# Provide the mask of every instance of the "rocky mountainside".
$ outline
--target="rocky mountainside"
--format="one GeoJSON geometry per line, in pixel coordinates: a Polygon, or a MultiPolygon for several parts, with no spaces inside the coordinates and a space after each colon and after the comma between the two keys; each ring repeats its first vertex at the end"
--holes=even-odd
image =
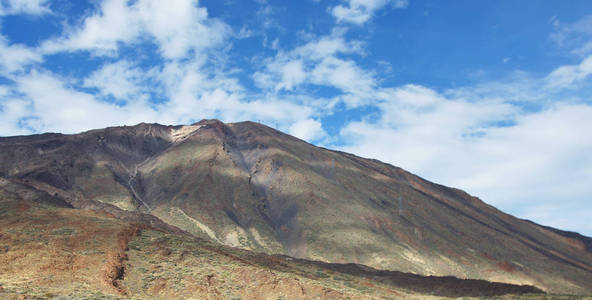
{"type": "Polygon", "coordinates": [[[346,153],[320,148],[260,124],[249,122],[225,124],[216,120],[205,120],[188,126],[168,126],[150,124],[94,130],[74,135],[49,134],[0,138],[0,177],[11,185],[24,186],[73,208],[104,212],[122,222],[137,224],[171,235],[198,239],[216,245],[235,247],[251,253],[262,253],[330,263],[354,263],[369,272],[399,271],[423,275],[451,276],[533,286],[551,293],[592,294],[592,239],[576,234],[538,225],[506,214],[460,190],[432,183],[394,166],[346,153]]]}
{"type": "Polygon", "coordinates": [[[552,299],[553,295],[542,295],[541,290],[531,286],[521,286],[477,280],[468,280],[449,277],[426,277],[394,271],[382,271],[355,264],[333,264],[297,259],[285,256],[273,256],[225,246],[218,243],[194,237],[177,229],[163,227],[147,218],[141,219],[121,215],[117,217],[105,211],[108,206],[98,206],[91,209],[74,209],[61,195],[52,195],[28,185],[0,179],[0,299],[244,299],[436,299],[461,296],[466,297],[496,296],[509,294],[530,299],[552,299]]]}

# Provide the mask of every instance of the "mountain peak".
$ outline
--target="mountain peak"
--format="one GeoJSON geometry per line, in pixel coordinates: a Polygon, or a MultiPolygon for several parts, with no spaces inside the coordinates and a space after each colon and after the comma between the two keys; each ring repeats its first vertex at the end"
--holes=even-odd
{"type": "Polygon", "coordinates": [[[201,120],[190,125],[213,125],[217,124],[220,125],[225,123],[217,119],[203,119],[201,120]]]}

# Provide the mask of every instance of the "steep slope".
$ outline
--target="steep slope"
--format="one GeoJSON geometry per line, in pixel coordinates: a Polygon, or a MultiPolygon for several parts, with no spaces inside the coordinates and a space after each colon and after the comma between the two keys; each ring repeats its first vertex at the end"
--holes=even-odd
{"type": "Polygon", "coordinates": [[[47,191],[67,195],[74,207],[88,199],[114,205],[124,210],[149,213],[168,223],[200,237],[231,246],[272,254],[281,254],[336,263],[358,263],[380,269],[403,271],[424,275],[447,275],[519,284],[531,284],[551,292],[592,293],[592,256],[589,239],[512,217],[459,190],[433,184],[403,170],[383,163],[317,147],[262,125],[250,122],[227,124],[214,120],[205,120],[190,126],[166,126],[151,124],[95,130],[76,135],[50,134],[0,139],[0,175],[13,180],[18,180],[47,191]]]}

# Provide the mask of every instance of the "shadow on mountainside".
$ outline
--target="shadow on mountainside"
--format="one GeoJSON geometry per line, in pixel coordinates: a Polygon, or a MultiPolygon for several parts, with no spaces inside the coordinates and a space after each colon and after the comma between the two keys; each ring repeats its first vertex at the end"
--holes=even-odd
{"type": "Polygon", "coordinates": [[[425,294],[432,294],[437,296],[454,297],[469,297],[496,296],[508,294],[519,295],[526,294],[545,293],[541,290],[531,285],[517,285],[480,280],[470,279],[462,279],[451,276],[423,276],[396,271],[377,270],[363,265],[353,264],[331,264],[319,262],[311,262],[324,268],[356,276],[365,277],[383,283],[425,294]]]}
{"type": "Polygon", "coordinates": [[[423,294],[446,297],[486,297],[506,295],[545,294],[541,289],[531,285],[518,285],[471,279],[462,279],[451,276],[422,276],[410,273],[395,271],[379,270],[363,265],[351,263],[346,264],[328,263],[317,261],[298,259],[286,256],[270,256],[262,254],[258,254],[252,260],[273,269],[295,272],[294,268],[299,266],[303,269],[317,268],[326,271],[331,271],[354,276],[360,278],[366,278],[386,285],[411,291],[423,294]]]}

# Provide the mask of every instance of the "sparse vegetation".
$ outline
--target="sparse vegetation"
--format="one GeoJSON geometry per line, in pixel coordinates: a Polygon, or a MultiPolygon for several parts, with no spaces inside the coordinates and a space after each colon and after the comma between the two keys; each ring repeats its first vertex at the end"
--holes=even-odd
{"type": "Polygon", "coordinates": [[[52,231],[51,232],[52,235],[71,235],[75,233],[76,231],[75,229],[71,228],[59,228],[61,229],[56,229],[52,231]]]}

